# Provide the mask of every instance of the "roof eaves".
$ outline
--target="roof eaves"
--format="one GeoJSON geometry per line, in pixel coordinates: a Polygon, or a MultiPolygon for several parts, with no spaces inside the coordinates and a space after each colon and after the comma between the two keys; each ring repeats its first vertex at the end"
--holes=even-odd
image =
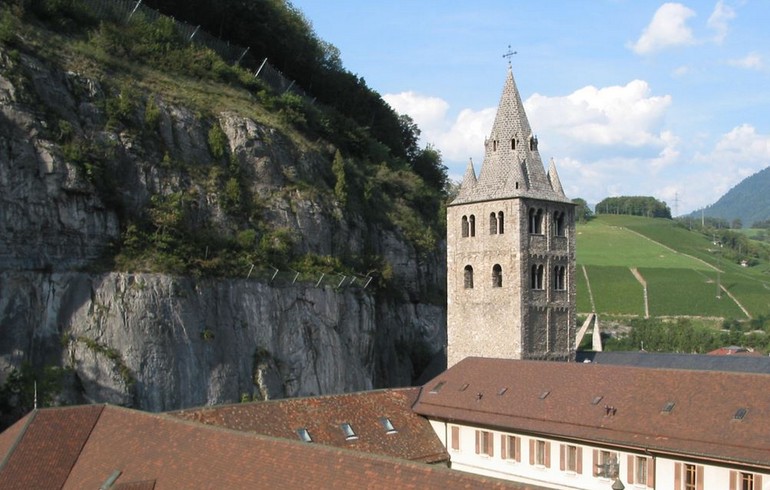
{"type": "Polygon", "coordinates": [[[13,443],[9,448],[3,459],[0,463],[0,472],[2,472],[6,465],[9,460],[15,451],[19,444],[23,439],[26,432],[32,422],[36,417],[39,412],[36,408],[28,416],[26,421],[17,435],[13,443]]]}

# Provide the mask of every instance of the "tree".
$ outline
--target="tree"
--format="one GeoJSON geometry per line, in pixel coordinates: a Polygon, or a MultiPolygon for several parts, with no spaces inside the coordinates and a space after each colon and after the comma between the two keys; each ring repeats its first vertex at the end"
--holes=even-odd
{"type": "Polygon", "coordinates": [[[345,162],[339,150],[337,150],[332,164],[332,170],[336,179],[334,191],[337,199],[343,207],[346,206],[348,198],[348,188],[346,179],[345,162]]]}
{"type": "Polygon", "coordinates": [[[585,223],[593,217],[593,213],[585,200],[581,198],[576,198],[571,201],[577,205],[575,211],[577,223],[585,223]]]}

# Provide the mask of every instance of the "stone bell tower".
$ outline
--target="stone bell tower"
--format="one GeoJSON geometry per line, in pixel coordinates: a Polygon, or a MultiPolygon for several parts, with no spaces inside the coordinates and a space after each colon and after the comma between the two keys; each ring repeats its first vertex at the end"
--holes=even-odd
{"type": "Polygon", "coordinates": [[[448,206],[447,215],[448,367],[469,356],[521,359],[572,360],[575,352],[575,206],[565,194],[552,160],[546,173],[539,153],[537,137],[532,133],[510,66],[490,137],[486,140],[484,161],[477,178],[472,160],[468,165],[457,196],[448,206]]]}

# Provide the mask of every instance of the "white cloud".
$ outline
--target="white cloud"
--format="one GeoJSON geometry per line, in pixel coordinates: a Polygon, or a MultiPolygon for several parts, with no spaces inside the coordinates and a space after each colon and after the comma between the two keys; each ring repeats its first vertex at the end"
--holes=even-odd
{"type": "Polygon", "coordinates": [[[714,10],[707,21],[707,25],[715,31],[714,41],[719,44],[722,43],[727,35],[729,28],[729,22],[736,17],[735,11],[730,6],[726,6],[722,0],[719,0],[715,6],[714,10]]]}
{"type": "Polygon", "coordinates": [[[770,163],[770,135],[757,133],[756,129],[750,124],[743,124],[722,135],[716,142],[710,152],[696,154],[692,160],[693,170],[689,172],[684,194],[691,208],[700,208],[713,203],[743,179],[767,167],[770,163]]]}
{"type": "Polygon", "coordinates": [[[411,91],[394,94],[385,94],[383,98],[398,114],[408,114],[421,129],[434,126],[442,123],[449,107],[449,104],[441,98],[421,95],[411,91]]]}
{"type": "Polygon", "coordinates": [[[729,60],[728,63],[733,66],[736,66],[741,68],[750,69],[760,70],[764,68],[764,63],[762,57],[757,52],[752,52],[742,58],[738,59],[729,60]]]}
{"type": "Polygon", "coordinates": [[[466,109],[462,110],[452,122],[448,114],[449,104],[441,98],[422,95],[410,91],[397,94],[383,94],[383,99],[387,102],[400,114],[407,114],[411,117],[421,130],[421,144],[434,144],[441,152],[444,160],[460,160],[465,161],[469,158],[483,152],[483,142],[489,135],[495,116],[496,108],[488,108],[477,111],[466,109]]]}
{"type": "Polygon", "coordinates": [[[550,131],[572,140],[577,145],[598,145],[603,146],[616,145],[638,147],[650,145],[665,146],[667,140],[655,132],[671,102],[671,96],[651,96],[648,83],[641,80],[634,80],[623,86],[613,86],[602,88],[588,86],[580,89],[565,97],[550,97],[534,94],[524,104],[534,127],[541,131],[550,131]]]}
{"type": "Polygon", "coordinates": [[[691,30],[686,23],[689,18],[695,15],[694,11],[678,3],[665,3],[655,13],[650,23],[643,31],[639,38],[630,48],[639,55],[649,54],[670,47],[696,44],[695,39],[691,30]]]}

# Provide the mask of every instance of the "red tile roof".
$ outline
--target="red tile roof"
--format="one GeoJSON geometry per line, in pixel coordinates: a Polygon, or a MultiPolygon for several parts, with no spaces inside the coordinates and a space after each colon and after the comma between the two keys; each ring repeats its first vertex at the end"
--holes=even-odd
{"type": "Polygon", "coordinates": [[[418,388],[406,388],[312,397],[287,399],[192,409],[168,413],[174,416],[202,423],[293,440],[300,440],[296,430],[303,428],[307,430],[314,443],[352,449],[359,451],[417,461],[433,463],[450,460],[446,450],[426,419],[414,413],[411,408],[419,392],[418,388]],[[356,435],[356,439],[347,439],[341,428],[342,423],[348,423],[356,435]],[[396,431],[388,433],[381,421],[382,417],[389,419],[396,431]]]}
{"type": "Polygon", "coordinates": [[[6,464],[0,470],[0,488],[71,489],[98,488],[115,474],[114,488],[147,490],[217,488],[331,488],[335,489],[386,488],[412,489],[439,488],[450,490],[479,488],[533,490],[539,488],[449,470],[443,466],[412,462],[326,446],[270,437],[200,424],[161,414],[152,414],[110,406],[78,407],[39,410],[31,415],[24,430],[14,430],[19,437],[6,464]]]}
{"type": "Polygon", "coordinates": [[[67,478],[102,411],[104,406],[93,406],[36,411],[21,420],[8,430],[16,435],[15,445],[7,454],[0,471],[0,488],[8,490],[15,489],[25,490],[32,489],[61,488],[67,478]]]}
{"type": "Polygon", "coordinates": [[[686,370],[651,369],[593,364],[475,358],[466,358],[425,385],[414,408],[416,412],[425,416],[512,431],[677,454],[740,462],[770,469],[770,376],[763,374],[686,370]],[[748,409],[742,421],[734,419],[739,408],[748,409]],[[670,414],[663,413],[664,406],[670,402],[675,404],[670,414]],[[432,388],[443,382],[437,393],[431,393],[432,388]]]}

